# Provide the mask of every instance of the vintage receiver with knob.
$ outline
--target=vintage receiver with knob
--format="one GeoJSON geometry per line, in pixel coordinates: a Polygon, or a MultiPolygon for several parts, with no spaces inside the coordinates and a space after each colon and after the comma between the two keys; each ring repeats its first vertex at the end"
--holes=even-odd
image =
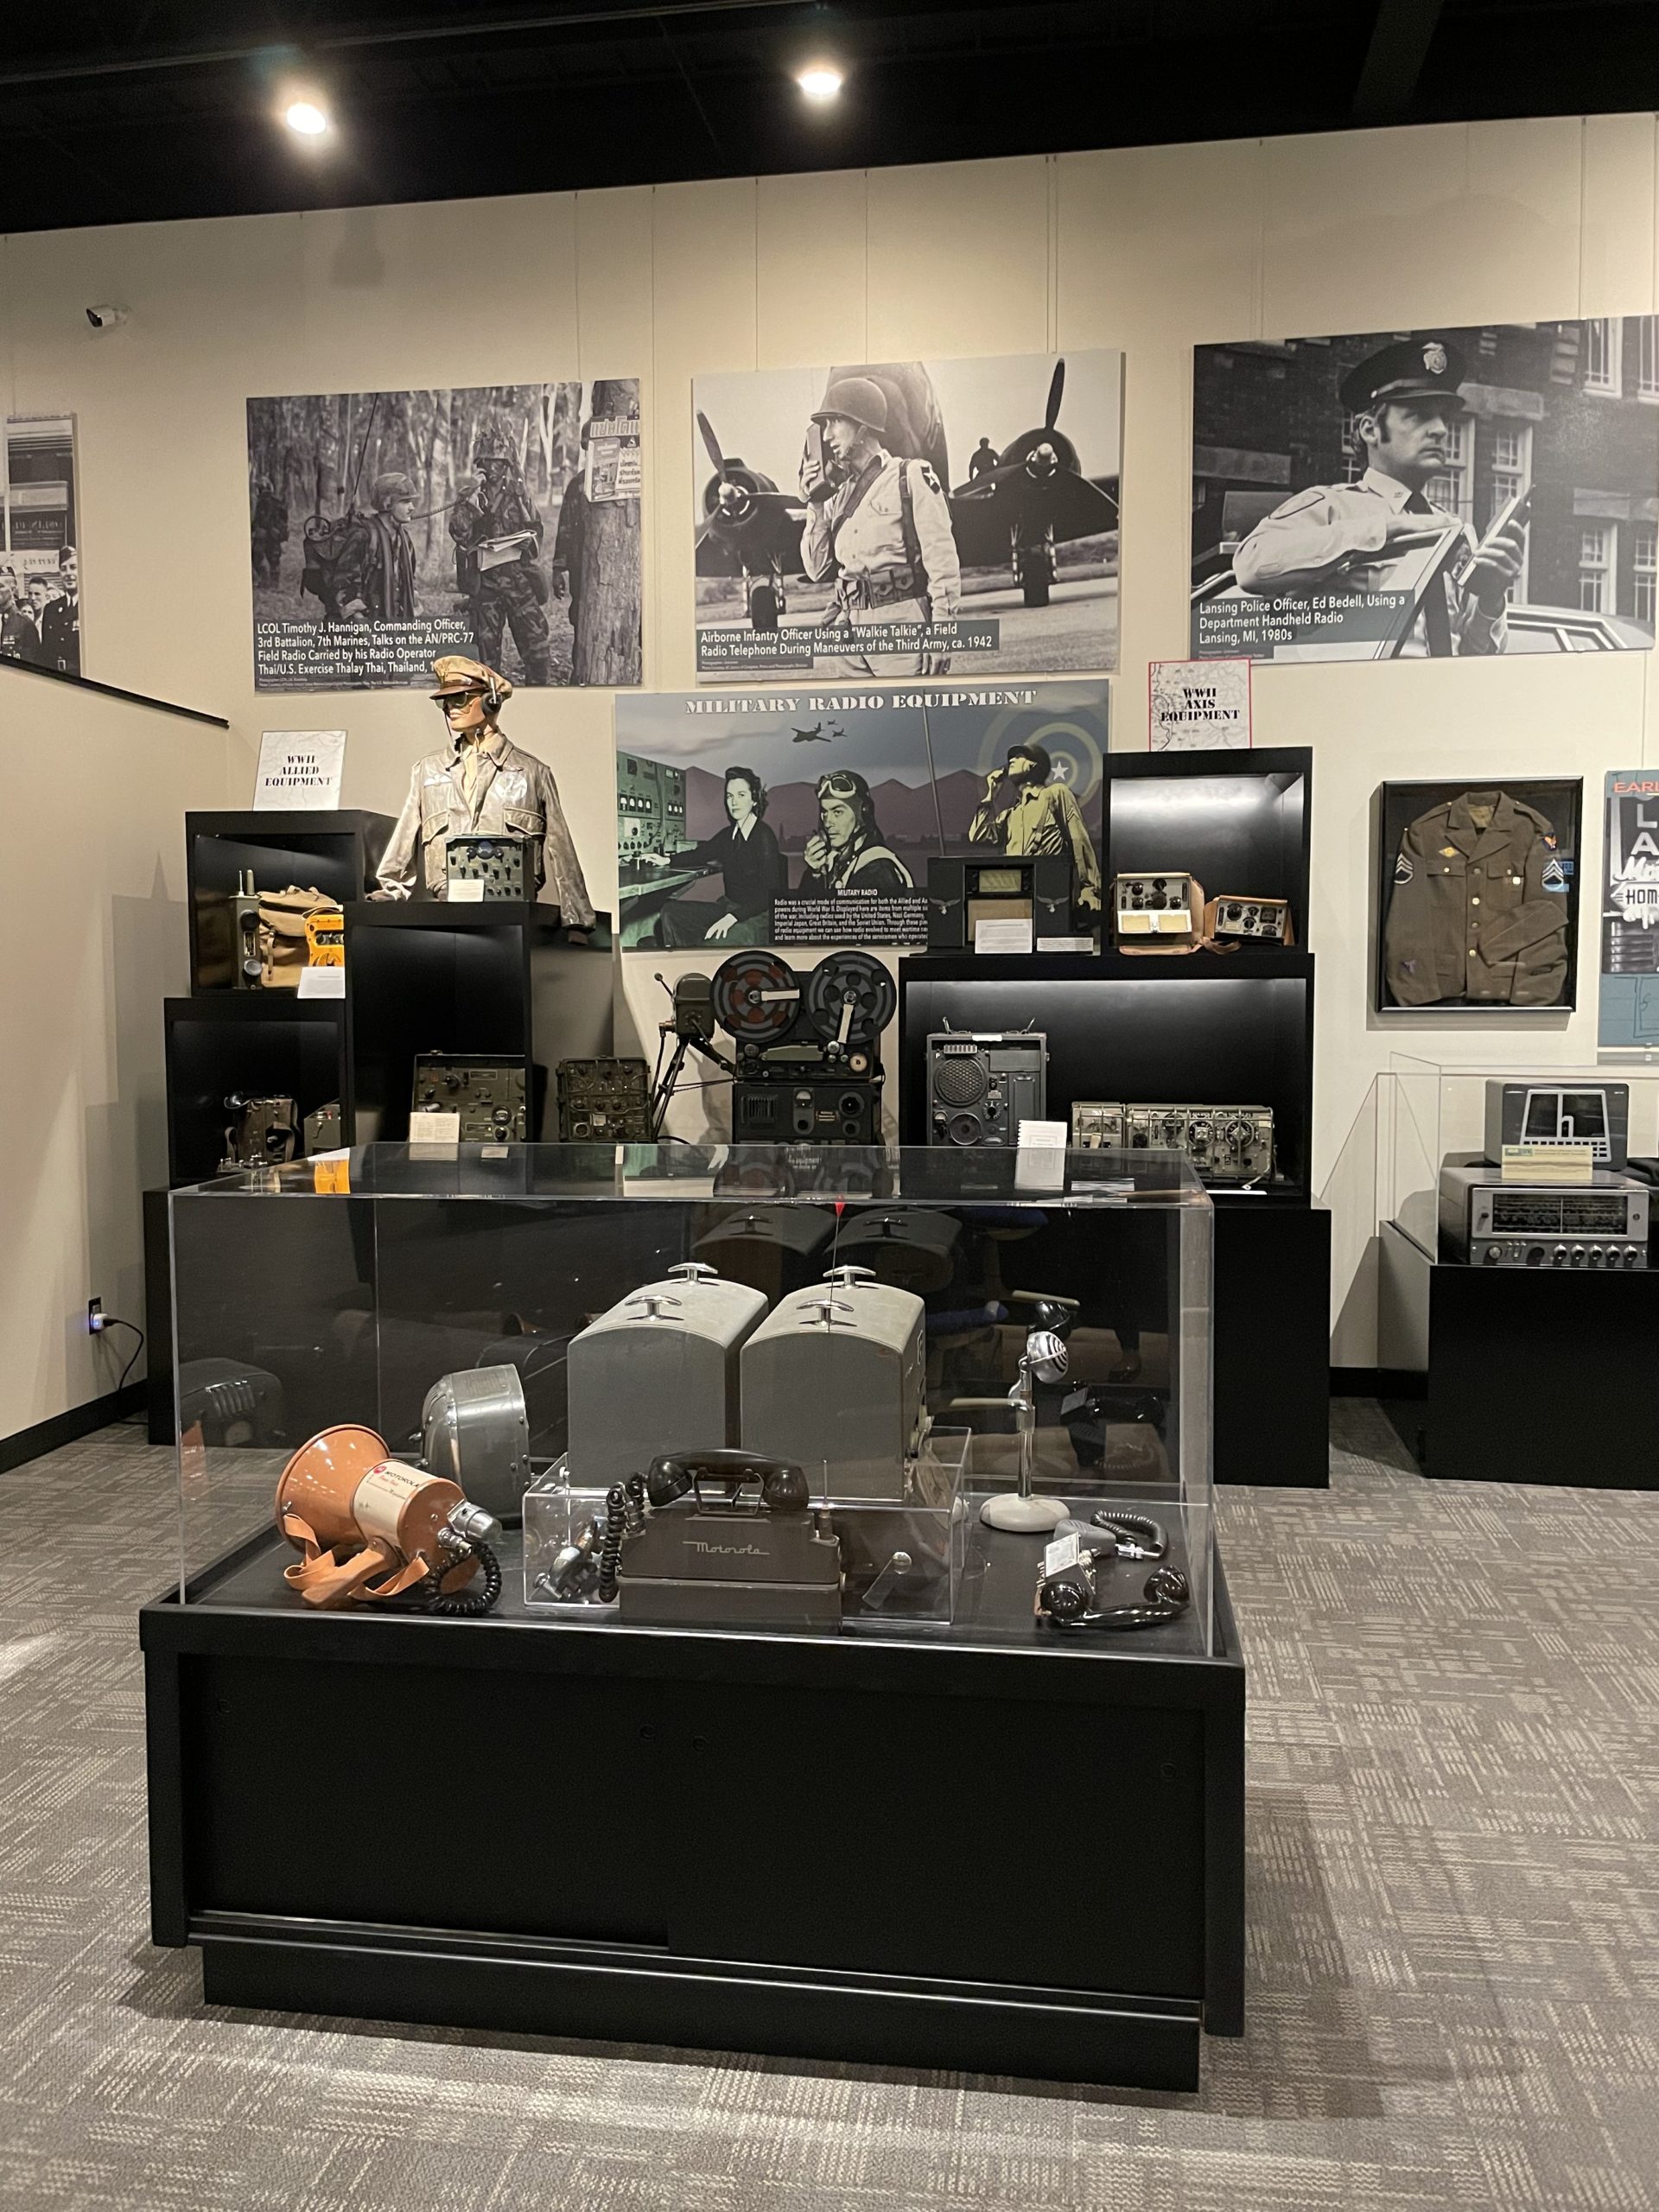
{"type": "Polygon", "coordinates": [[[416,1058],[410,1116],[410,1140],[421,1141],[423,1116],[458,1115],[458,1136],[454,1140],[464,1144],[522,1141],[526,1138],[526,1069],[523,1061],[481,1059],[471,1056],[429,1053],[416,1058]]]}
{"type": "Polygon", "coordinates": [[[933,1146],[1015,1147],[1021,1121],[1046,1118],[1047,1043],[1044,1033],[947,1032],[931,1033],[926,1039],[927,1141],[933,1146]]]}
{"type": "Polygon", "coordinates": [[[1129,1104],[1125,1110],[1125,1147],[1173,1151],[1186,1154],[1200,1179],[1210,1184],[1246,1184],[1267,1179],[1272,1173],[1274,1160],[1274,1115],[1264,1105],[1129,1104]]]}
{"type": "Polygon", "coordinates": [[[1650,1191],[1643,1185],[1611,1172],[1597,1170],[1589,1186],[1505,1183],[1488,1163],[1452,1160],[1443,1165],[1439,1182],[1441,1258],[1483,1267],[1635,1272],[1647,1267],[1650,1191]]]}

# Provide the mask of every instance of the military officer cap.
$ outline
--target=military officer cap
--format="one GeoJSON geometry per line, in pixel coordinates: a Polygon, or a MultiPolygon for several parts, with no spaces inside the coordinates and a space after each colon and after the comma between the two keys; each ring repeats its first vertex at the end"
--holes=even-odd
{"type": "Polygon", "coordinates": [[[416,488],[410,476],[404,472],[384,472],[374,479],[372,487],[372,498],[377,509],[383,510],[395,499],[401,498],[413,499],[416,495],[416,488]]]}
{"type": "Polygon", "coordinates": [[[880,386],[870,378],[853,376],[836,378],[830,384],[820,408],[810,418],[821,426],[834,416],[849,420],[879,435],[887,430],[888,413],[887,397],[880,386]]]}
{"type": "Polygon", "coordinates": [[[437,688],[431,696],[436,702],[442,703],[448,697],[474,692],[488,694],[493,708],[512,696],[514,687],[507,678],[476,660],[461,654],[439,657],[433,664],[437,688]]]}
{"type": "Polygon", "coordinates": [[[1451,404],[1460,412],[1463,406],[1459,389],[1467,371],[1463,352],[1445,337],[1423,333],[1385,346],[1354,367],[1343,379],[1338,391],[1344,408],[1356,414],[1390,402],[1437,399],[1451,404]]]}

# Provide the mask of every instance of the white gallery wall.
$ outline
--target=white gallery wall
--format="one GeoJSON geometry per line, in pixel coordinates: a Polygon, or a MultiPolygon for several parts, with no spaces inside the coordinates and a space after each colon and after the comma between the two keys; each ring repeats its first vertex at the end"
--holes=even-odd
{"type": "MultiPolygon", "coordinates": [[[[1114,687],[1115,744],[1145,747],[1147,661],[1185,655],[1189,570],[1191,347],[1201,341],[1655,311],[1656,123],[1647,114],[1446,127],[12,237],[0,245],[0,393],[9,411],[73,410],[79,420],[85,667],[92,677],[223,712],[233,733],[212,760],[196,737],[175,741],[192,781],[165,804],[245,803],[264,727],[347,726],[346,804],[396,811],[412,756],[433,743],[436,721],[422,696],[390,692],[260,698],[252,690],[244,402],[247,396],[634,374],[643,378],[647,448],[645,683],[692,688],[692,573],[686,556],[693,375],[809,362],[1113,346],[1126,352],[1120,668],[1114,687]],[[124,327],[94,335],[82,310],[104,300],[131,308],[124,327]]],[[[1490,1062],[1593,1059],[1596,946],[1592,893],[1580,938],[1580,1011],[1510,1026],[1461,1016],[1380,1020],[1370,1012],[1368,864],[1370,794],[1383,778],[1582,773],[1587,784],[1582,880],[1597,881],[1601,772],[1659,758],[1659,688],[1648,652],[1514,660],[1264,667],[1255,674],[1255,740],[1314,748],[1313,893],[1306,937],[1319,965],[1314,1179],[1335,1212],[1334,1357],[1343,1365],[1374,1361],[1372,1081],[1398,1049],[1490,1062]]],[[[510,734],[553,763],[597,903],[614,899],[610,694],[543,691],[514,698],[510,734]]],[[[73,1402],[9,1373],[0,1433],[73,1402]]],[[[628,963],[634,1027],[650,1048],[662,1000],[647,959],[628,963]]],[[[22,1166],[10,1129],[0,1155],[0,1219],[10,1218],[22,1166]]],[[[154,752],[138,747],[119,772],[152,804],[154,752]]],[[[42,852],[38,881],[63,899],[63,874],[42,852]]],[[[92,1026],[116,1017],[88,1002],[64,1017],[92,1026]]],[[[78,1313],[86,1293],[59,1274],[53,1283],[78,1313]]],[[[14,745],[14,683],[0,696],[14,745]]],[[[176,825],[165,868],[182,865],[176,825]]]]}

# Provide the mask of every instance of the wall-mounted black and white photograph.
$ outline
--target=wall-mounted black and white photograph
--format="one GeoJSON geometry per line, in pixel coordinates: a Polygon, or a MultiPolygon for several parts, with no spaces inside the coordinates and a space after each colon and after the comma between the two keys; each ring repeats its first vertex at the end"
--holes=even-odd
{"type": "Polygon", "coordinates": [[[1191,651],[1194,657],[1298,661],[1600,652],[1652,647],[1659,568],[1659,318],[1647,315],[1204,346],[1194,353],[1191,651]]]}
{"type": "Polygon", "coordinates": [[[1114,670],[1116,666],[1122,355],[1116,352],[826,365],[698,377],[691,484],[698,680],[796,676],[857,679],[1114,670]]]}
{"type": "Polygon", "coordinates": [[[1377,793],[1376,1007],[1381,1013],[1516,1014],[1555,1012],[1575,1007],[1583,784],[1580,779],[1521,778],[1466,783],[1452,780],[1385,783],[1377,793]]]}
{"type": "Polygon", "coordinates": [[[630,378],[508,386],[253,398],[247,403],[249,493],[256,689],[284,692],[430,687],[434,658],[455,652],[478,658],[524,687],[637,684],[641,677],[641,430],[638,380],[630,378]]]}
{"type": "Polygon", "coordinates": [[[62,414],[8,417],[0,461],[0,656],[68,675],[82,673],[75,417],[62,414]]]}
{"type": "Polygon", "coordinates": [[[927,687],[895,692],[748,691],[637,695],[618,699],[615,722],[620,938],[624,949],[851,944],[877,945],[926,943],[930,862],[937,859],[1056,859],[1069,868],[1072,918],[1084,930],[1100,920],[1103,766],[1109,742],[1109,686],[1101,682],[997,687],[927,687]]]}

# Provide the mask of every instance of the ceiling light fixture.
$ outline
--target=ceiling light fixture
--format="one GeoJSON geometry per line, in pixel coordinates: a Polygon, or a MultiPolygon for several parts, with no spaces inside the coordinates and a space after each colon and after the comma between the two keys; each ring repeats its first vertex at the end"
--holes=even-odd
{"type": "Polygon", "coordinates": [[[327,132],[330,127],[330,118],[323,108],[310,99],[296,99],[285,108],[283,118],[289,128],[301,136],[313,137],[327,132]]]}
{"type": "Polygon", "coordinates": [[[817,104],[828,103],[836,98],[844,84],[842,71],[824,63],[817,63],[799,72],[796,80],[801,91],[809,100],[817,104]]]}

